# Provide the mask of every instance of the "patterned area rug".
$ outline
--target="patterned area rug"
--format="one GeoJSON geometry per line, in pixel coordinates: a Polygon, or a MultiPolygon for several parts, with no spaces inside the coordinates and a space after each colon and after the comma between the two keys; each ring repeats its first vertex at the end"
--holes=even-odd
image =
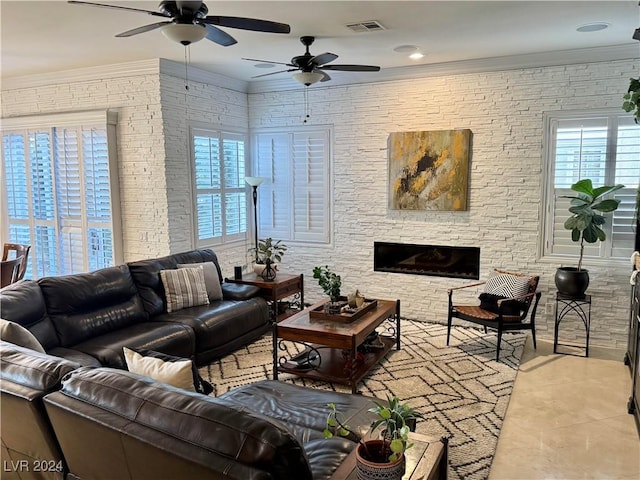
{"type": "MultiPolygon", "coordinates": [[[[381,364],[372,370],[358,387],[363,394],[383,398],[388,394],[396,396],[425,415],[425,419],[418,423],[417,432],[437,437],[449,436],[449,478],[454,479],[484,479],[488,477],[500,430],[507,407],[526,338],[524,333],[504,334],[501,346],[500,362],[495,361],[496,333],[485,334],[481,329],[453,326],[450,346],[446,346],[446,325],[402,319],[402,350],[389,352],[381,364]]],[[[272,336],[266,336],[252,344],[201,369],[200,374],[214,385],[215,389],[212,395],[220,394],[241,385],[272,377],[272,336]]],[[[350,392],[348,387],[307,380],[280,373],[279,380],[320,389],[350,392]]],[[[296,344],[286,342],[287,351],[292,355],[300,350],[296,344]]]]}

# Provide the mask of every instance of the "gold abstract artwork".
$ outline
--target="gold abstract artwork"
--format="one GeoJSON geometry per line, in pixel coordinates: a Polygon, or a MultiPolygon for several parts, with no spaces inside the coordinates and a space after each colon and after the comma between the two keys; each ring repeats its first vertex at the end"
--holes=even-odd
{"type": "Polygon", "coordinates": [[[469,169],[469,156],[471,132],[468,128],[458,130],[406,132],[391,133],[389,137],[389,201],[391,209],[401,210],[467,211],[467,204],[469,169]]]}

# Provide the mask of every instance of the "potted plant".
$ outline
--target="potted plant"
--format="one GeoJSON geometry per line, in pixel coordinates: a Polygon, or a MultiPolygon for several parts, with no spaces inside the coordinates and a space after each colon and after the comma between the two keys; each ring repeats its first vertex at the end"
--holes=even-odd
{"type": "Polygon", "coordinates": [[[634,112],[634,119],[637,124],[640,120],[640,78],[630,78],[630,85],[627,93],[623,97],[624,101],[622,107],[623,110],[627,112],[634,112]]]}
{"type": "Polygon", "coordinates": [[[593,243],[606,240],[606,235],[601,226],[605,224],[605,218],[602,213],[615,211],[619,205],[620,201],[615,199],[602,199],[607,195],[624,187],[624,185],[606,186],[594,188],[591,179],[582,179],[570,187],[576,192],[577,196],[563,196],[571,199],[571,205],[569,211],[572,215],[564,222],[564,227],[571,231],[571,237],[574,242],[580,242],[580,253],[577,267],[561,267],[556,271],[555,282],[559,292],[570,296],[579,297],[584,295],[589,283],[588,271],[582,268],[584,249],[585,243],[593,243]]]}
{"type": "Polygon", "coordinates": [[[370,429],[371,434],[380,428],[381,437],[364,440],[349,427],[342,422],[340,414],[333,403],[328,404],[330,410],[328,415],[324,434],[325,438],[330,438],[335,435],[346,437],[358,442],[356,453],[357,479],[383,479],[400,480],[405,473],[405,459],[404,452],[413,446],[408,437],[410,431],[415,428],[415,423],[422,415],[406,404],[401,404],[397,397],[387,396],[387,405],[374,401],[375,406],[368,410],[378,417],[372,423],[370,429]]]}
{"type": "Polygon", "coordinates": [[[324,293],[330,297],[330,301],[325,306],[325,312],[329,314],[335,314],[340,313],[341,308],[346,305],[346,301],[341,301],[340,297],[341,289],[341,277],[330,270],[329,265],[325,266],[317,266],[313,268],[313,278],[317,279],[319,285],[323,290],[324,293]]]}
{"type": "Polygon", "coordinates": [[[274,241],[271,237],[258,240],[256,259],[256,264],[254,268],[255,273],[264,277],[268,266],[273,270],[273,275],[270,279],[275,278],[275,272],[277,269],[277,263],[281,261],[284,254],[288,248],[281,240],[274,241]]]}

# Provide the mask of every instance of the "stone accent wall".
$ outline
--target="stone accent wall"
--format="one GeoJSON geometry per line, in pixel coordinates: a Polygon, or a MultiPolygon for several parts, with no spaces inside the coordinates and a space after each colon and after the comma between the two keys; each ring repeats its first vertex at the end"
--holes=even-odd
{"type": "MultiPolygon", "coordinates": [[[[447,288],[468,283],[463,280],[373,271],[373,241],[473,246],[481,247],[481,280],[494,268],[535,273],[541,276],[542,298],[537,317],[539,337],[553,338],[555,295],[554,273],[559,263],[543,263],[538,258],[541,225],[539,219],[541,210],[543,157],[542,146],[544,112],[601,108],[619,108],[630,77],[638,73],[638,62],[611,62],[456,75],[336,87],[316,85],[309,88],[310,124],[332,125],[334,130],[333,175],[333,245],[325,247],[290,246],[282,268],[306,274],[306,299],[319,298],[322,294],[311,274],[313,266],[327,263],[343,276],[344,292],[358,288],[369,297],[400,298],[403,316],[446,323],[447,288]],[[469,128],[473,132],[469,208],[466,212],[438,212],[390,211],[387,207],[387,140],[390,132],[453,129],[469,128]]],[[[626,346],[626,326],[629,315],[629,263],[587,266],[592,274],[589,293],[593,296],[591,344],[622,348],[626,346]]],[[[303,92],[299,90],[286,92],[251,94],[249,100],[252,128],[302,124],[304,117],[303,92]]],[[[562,341],[584,341],[584,327],[576,320],[562,324],[562,341]]],[[[470,302],[476,302],[479,291],[467,296],[470,302]]]]}

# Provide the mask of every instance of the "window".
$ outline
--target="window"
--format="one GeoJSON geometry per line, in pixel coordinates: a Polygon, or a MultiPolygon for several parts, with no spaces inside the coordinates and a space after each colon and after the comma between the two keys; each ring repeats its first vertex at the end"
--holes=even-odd
{"type": "Polygon", "coordinates": [[[331,211],[330,204],[330,128],[305,128],[300,130],[259,132],[255,136],[255,175],[267,179],[258,189],[259,233],[261,238],[270,237],[283,240],[316,243],[329,243],[331,211]]]}
{"type": "Polygon", "coordinates": [[[593,244],[585,244],[585,259],[628,259],[633,251],[635,199],[640,180],[640,125],[635,124],[631,116],[610,112],[603,114],[553,114],[546,118],[547,171],[546,186],[545,232],[543,255],[548,256],[577,256],[579,252],[569,230],[564,229],[564,223],[569,215],[570,200],[561,196],[576,194],[570,188],[572,184],[583,178],[590,178],[596,186],[622,184],[626,187],[612,194],[621,202],[617,210],[608,214],[604,229],[607,235],[606,241],[593,244]]]}
{"type": "Polygon", "coordinates": [[[247,229],[247,200],[245,179],[246,171],[245,148],[245,138],[242,134],[197,128],[193,128],[191,137],[194,168],[195,201],[197,216],[196,228],[197,248],[238,240],[244,240],[247,229]]]}
{"type": "Polygon", "coordinates": [[[3,237],[13,243],[28,244],[32,246],[25,278],[35,278],[84,272],[114,265],[121,260],[120,231],[117,227],[119,216],[114,153],[116,113],[103,111],[77,114],[66,114],[3,119],[2,171],[3,175],[3,237]]]}

